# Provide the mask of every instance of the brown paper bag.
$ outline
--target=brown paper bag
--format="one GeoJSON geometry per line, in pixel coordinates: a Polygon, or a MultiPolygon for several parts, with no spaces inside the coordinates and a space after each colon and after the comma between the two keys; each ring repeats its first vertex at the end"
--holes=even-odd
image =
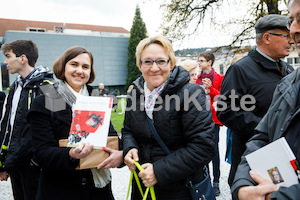
{"type": "MultiPolygon", "coordinates": [[[[101,149],[94,149],[86,158],[82,159],[80,159],[80,163],[78,167],[75,169],[86,169],[95,168],[103,161],[107,158],[109,157],[109,153],[108,153],[101,149]]],[[[107,145],[105,145],[109,148],[117,150],[119,149],[119,145],[118,136],[109,136],[107,140],[107,145]]],[[[67,145],[68,139],[62,139],[60,140],[59,141],[59,146],[62,147],[66,147],[67,145]]]]}

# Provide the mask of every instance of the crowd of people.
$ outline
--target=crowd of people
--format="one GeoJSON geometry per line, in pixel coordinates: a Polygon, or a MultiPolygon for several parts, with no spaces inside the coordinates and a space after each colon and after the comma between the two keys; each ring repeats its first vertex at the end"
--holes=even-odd
{"type": "MultiPolygon", "coordinates": [[[[300,0],[288,1],[289,17],[276,14],[271,14],[260,18],[255,25],[256,37],[256,47],[245,56],[233,61],[225,75],[217,73],[213,67],[215,59],[214,52],[201,52],[197,61],[187,60],[177,64],[174,51],[170,40],[161,35],[146,38],[140,41],[136,49],[136,64],[142,75],[133,82],[127,94],[127,108],[120,138],[118,137],[119,149],[102,148],[110,155],[103,162],[99,162],[98,167],[77,170],[81,159],[93,159],[89,156],[96,151],[92,144],[84,141],[75,147],[60,146],[61,141],[68,138],[76,101],[81,96],[118,96],[117,89],[110,94],[101,82],[95,90],[91,85],[95,79],[92,53],[83,47],[75,46],[66,50],[53,64],[53,72],[46,67],[35,65],[38,58],[38,47],[32,40],[18,40],[2,45],[1,49],[6,58],[4,63],[11,74],[18,74],[7,95],[1,94],[0,148],[0,181],[11,180],[14,199],[18,200],[71,199],[100,199],[107,200],[114,199],[112,192],[110,168],[127,166],[131,172],[137,170],[135,162],[139,162],[144,170],[138,172],[138,178],[142,184],[142,189],[134,178],[131,193],[131,200],[143,199],[140,190],[153,186],[157,200],[194,200],[193,192],[204,194],[204,188],[213,190],[213,196],[201,196],[201,198],[212,200],[222,192],[219,187],[220,176],[219,133],[220,127],[224,125],[228,128],[228,151],[225,155],[230,155],[231,168],[228,180],[233,199],[248,200],[258,199],[295,200],[300,199],[300,183],[287,187],[279,186],[283,180],[277,169],[271,170],[272,181],[266,179],[250,169],[245,156],[284,136],[296,157],[296,163],[300,161],[300,122],[300,69],[295,70],[281,59],[289,55],[291,47],[294,43],[300,57],[300,0]],[[59,99],[65,104],[64,108],[56,110],[47,108],[48,100],[52,106],[59,99]],[[195,191],[190,186],[206,183],[195,191]],[[207,169],[212,171],[213,177],[206,182],[208,176],[207,169]],[[53,88],[56,93],[44,90],[45,86],[53,88]],[[212,160],[212,169],[207,166],[212,160]]],[[[110,123],[108,136],[118,136],[112,124],[110,123]]]]}

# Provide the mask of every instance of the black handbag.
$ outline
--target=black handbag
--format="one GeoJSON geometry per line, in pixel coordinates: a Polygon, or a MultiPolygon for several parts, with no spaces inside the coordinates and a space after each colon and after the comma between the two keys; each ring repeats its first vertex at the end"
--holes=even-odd
{"type": "MultiPolygon", "coordinates": [[[[200,182],[196,184],[193,184],[190,178],[187,178],[187,180],[186,185],[189,190],[192,200],[216,200],[215,196],[211,183],[211,181],[208,168],[205,165],[203,169],[204,170],[204,174],[205,178],[200,182]]],[[[148,123],[152,133],[159,144],[163,150],[167,155],[171,153],[167,146],[165,144],[160,137],[157,132],[151,119],[147,116],[148,123]]]]}

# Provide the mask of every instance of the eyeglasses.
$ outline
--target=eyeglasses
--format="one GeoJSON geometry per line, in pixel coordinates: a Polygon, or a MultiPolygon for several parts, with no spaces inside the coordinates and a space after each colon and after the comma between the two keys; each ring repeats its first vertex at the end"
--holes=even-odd
{"type": "Polygon", "coordinates": [[[292,39],[290,34],[280,34],[268,32],[268,33],[272,35],[285,37],[289,40],[291,40],[292,39]]]}
{"type": "Polygon", "coordinates": [[[145,67],[152,67],[153,63],[157,63],[155,64],[159,67],[163,67],[167,66],[170,60],[168,59],[158,59],[154,61],[155,60],[148,59],[144,59],[146,60],[142,60],[140,61],[142,66],[145,67]]]}
{"type": "MultiPolygon", "coordinates": [[[[288,26],[290,29],[292,22],[293,24],[294,18],[290,17],[288,20],[288,26]]],[[[300,13],[297,13],[296,18],[297,23],[300,25],[300,13]]]]}

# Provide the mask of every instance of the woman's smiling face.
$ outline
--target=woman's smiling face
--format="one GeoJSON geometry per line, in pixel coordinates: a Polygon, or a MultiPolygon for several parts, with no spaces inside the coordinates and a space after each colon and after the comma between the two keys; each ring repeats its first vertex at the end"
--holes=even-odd
{"type": "MultiPolygon", "coordinates": [[[[168,79],[171,69],[170,63],[169,63],[165,66],[161,67],[157,66],[157,62],[154,62],[152,66],[150,67],[145,67],[141,66],[140,70],[147,84],[147,86],[151,91],[162,84],[168,79]]],[[[169,57],[167,53],[163,47],[161,45],[157,44],[150,44],[150,45],[146,47],[143,51],[141,55],[141,60],[145,60],[147,59],[155,61],[161,59],[169,59],[169,57]]]]}
{"type": "Polygon", "coordinates": [[[91,60],[88,54],[86,53],[82,53],[67,62],[65,68],[65,77],[66,81],[71,87],[74,91],[79,92],[80,90],[89,80],[91,72],[91,60]]]}

